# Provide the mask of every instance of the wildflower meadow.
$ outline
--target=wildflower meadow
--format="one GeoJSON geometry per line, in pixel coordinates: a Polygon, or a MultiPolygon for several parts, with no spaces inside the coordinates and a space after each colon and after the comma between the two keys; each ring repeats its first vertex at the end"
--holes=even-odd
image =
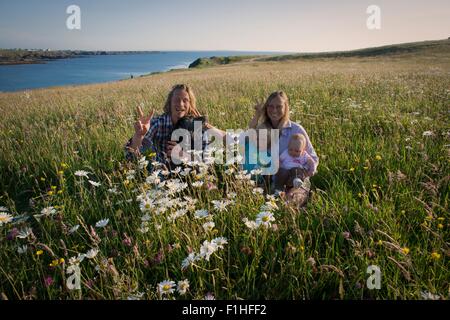
{"type": "Polygon", "coordinates": [[[250,61],[198,69],[178,70],[105,84],[53,88],[0,94],[0,296],[5,299],[350,299],[448,299],[450,291],[449,251],[450,53],[446,44],[441,51],[409,53],[371,57],[288,59],[284,61],[250,61]],[[222,165],[194,162],[170,172],[154,163],[155,170],[149,172],[146,166],[154,161],[151,153],[133,162],[126,162],[123,151],[124,144],[133,133],[136,106],[161,113],[167,93],[175,83],[187,83],[194,89],[200,111],[208,116],[209,122],[221,129],[246,129],[255,105],[276,90],[285,90],[290,100],[290,117],[306,129],[320,159],[317,174],[311,179],[312,195],[306,206],[300,209],[265,191],[254,182],[260,171],[246,172],[236,165],[222,165]]]}

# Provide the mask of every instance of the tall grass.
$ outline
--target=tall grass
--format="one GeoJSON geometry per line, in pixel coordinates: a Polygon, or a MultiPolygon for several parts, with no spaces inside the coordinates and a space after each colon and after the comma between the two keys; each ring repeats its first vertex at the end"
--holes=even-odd
{"type": "MultiPolygon", "coordinates": [[[[0,202],[15,219],[0,226],[0,293],[11,299],[122,299],[137,297],[152,299],[167,297],[201,299],[210,294],[219,299],[272,298],[277,299],[395,299],[448,298],[450,274],[448,266],[449,253],[449,137],[450,59],[445,55],[436,61],[427,57],[345,59],[251,63],[194,70],[177,71],[114,83],[0,94],[0,169],[1,175],[0,202]],[[195,90],[200,109],[218,128],[246,128],[256,102],[265,99],[271,91],[283,89],[290,97],[291,119],[305,126],[320,159],[318,174],[312,178],[313,195],[307,206],[300,210],[260,194],[251,181],[220,167],[187,175],[188,187],[170,196],[173,206],[158,215],[155,208],[140,210],[140,197],[159,185],[135,164],[124,162],[123,145],[132,134],[135,106],[141,103],[160,112],[170,87],[177,83],[189,83],[195,90]],[[207,260],[202,259],[183,270],[180,265],[190,252],[198,253],[203,241],[225,236],[227,243],[207,260]],[[65,284],[70,259],[93,248],[98,250],[98,254],[79,263],[82,283],[81,290],[68,290],[65,284]],[[191,283],[187,294],[158,295],[157,284],[165,280],[181,281],[186,279],[191,283]],[[242,219],[254,220],[259,212],[270,210],[275,218],[271,226],[250,230],[242,219]],[[381,288],[370,290],[366,285],[368,265],[377,265],[381,272],[381,288]],[[78,170],[88,170],[90,179],[102,185],[96,188],[85,178],[73,175],[78,170]],[[46,207],[54,207],[57,213],[39,218],[33,217],[46,207]],[[212,200],[230,200],[224,212],[215,208],[212,200]],[[194,212],[200,209],[208,210],[210,218],[195,219],[194,212]],[[213,230],[206,232],[202,226],[208,219],[215,223],[213,230]],[[95,227],[96,221],[109,218],[106,228],[95,227]],[[24,238],[16,236],[28,227],[33,231],[24,238]],[[205,181],[202,187],[192,187],[192,181],[205,181]],[[181,216],[172,220],[168,217],[178,210],[181,216]],[[77,231],[70,233],[69,228],[80,225],[77,231]],[[151,220],[142,222],[146,212],[151,220]]],[[[167,186],[159,186],[167,193],[167,186]]]]}

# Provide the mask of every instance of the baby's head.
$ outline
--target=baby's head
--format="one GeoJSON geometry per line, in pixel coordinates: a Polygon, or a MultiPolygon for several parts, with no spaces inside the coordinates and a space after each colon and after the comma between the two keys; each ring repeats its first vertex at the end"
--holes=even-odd
{"type": "Polygon", "coordinates": [[[304,152],[306,148],[306,139],[304,135],[300,134],[293,134],[290,138],[288,146],[288,152],[291,157],[297,157],[301,156],[304,152]]]}

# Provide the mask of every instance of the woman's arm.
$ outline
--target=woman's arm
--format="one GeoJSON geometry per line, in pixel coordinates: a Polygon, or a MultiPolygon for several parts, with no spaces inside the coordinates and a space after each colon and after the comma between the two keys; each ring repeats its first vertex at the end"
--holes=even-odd
{"type": "Polygon", "coordinates": [[[249,124],[249,128],[255,129],[258,125],[259,120],[263,114],[264,112],[264,105],[261,103],[254,106],[255,112],[253,117],[250,121],[249,124]]]}

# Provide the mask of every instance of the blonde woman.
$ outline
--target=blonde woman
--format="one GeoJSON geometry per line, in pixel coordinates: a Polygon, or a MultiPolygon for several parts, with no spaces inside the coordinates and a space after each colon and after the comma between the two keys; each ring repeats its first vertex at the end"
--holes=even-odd
{"type": "Polygon", "coordinates": [[[262,129],[279,129],[279,140],[278,151],[280,155],[287,150],[292,135],[300,134],[304,136],[306,141],[306,151],[313,160],[313,165],[312,175],[316,173],[319,159],[304,128],[299,124],[290,120],[289,115],[289,100],[286,94],[282,91],[276,91],[271,93],[264,104],[258,105],[255,108],[255,114],[249,124],[249,128],[262,129]]]}

